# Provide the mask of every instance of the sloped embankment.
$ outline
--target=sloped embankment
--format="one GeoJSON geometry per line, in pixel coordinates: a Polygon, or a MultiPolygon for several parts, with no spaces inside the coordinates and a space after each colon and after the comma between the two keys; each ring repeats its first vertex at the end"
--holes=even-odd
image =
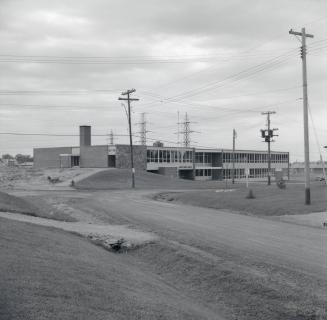
{"type": "Polygon", "coordinates": [[[21,213],[34,216],[37,216],[39,212],[38,208],[35,206],[30,202],[22,198],[17,197],[0,191],[0,211],[4,212],[8,212],[21,213]]]}
{"type": "MultiPolygon", "coordinates": [[[[217,188],[217,181],[199,181],[185,180],[143,171],[136,171],[135,178],[137,189],[190,189],[213,188],[217,188]]],[[[122,189],[127,189],[131,187],[131,172],[127,169],[111,169],[99,172],[92,175],[75,183],[75,187],[78,189],[99,190],[122,189]]]]}
{"type": "Polygon", "coordinates": [[[69,215],[59,211],[52,207],[46,204],[44,204],[40,201],[37,203],[35,203],[26,199],[8,194],[0,191],[0,212],[19,213],[26,215],[62,221],[68,221],[72,222],[77,220],[69,215]]]}

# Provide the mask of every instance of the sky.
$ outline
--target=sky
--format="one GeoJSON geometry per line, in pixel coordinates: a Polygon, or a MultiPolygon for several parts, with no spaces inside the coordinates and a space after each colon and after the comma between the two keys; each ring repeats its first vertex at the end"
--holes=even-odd
{"type": "Polygon", "coordinates": [[[310,141],[310,160],[317,161],[320,155],[327,158],[327,131],[326,125],[327,111],[325,104],[327,94],[327,2],[323,0],[224,0],[137,0],[56,0],[1,0],[0,23],[0,154],[32,154],[35,147],[45,147],[78,145],[78,125],[92,125],[92,144],[108,144],[108,134],[113,130],[115,143],[127,143],[128,124],[124,105],[117,98],[128,89],[136,88],[132,96],[140,100],[132,103],[132,117],[134,141],[139,142],[141,115],[145,112],[148,144],[160,139],[166,145],[176,146],[182,140],[183,122],[187,112],[191,129],[191,146],[231,149],[233,127],[237,132],[236,148],[266,150],[267,146],[262,140],[259,132],[266,127],[266,116],[261,112],[276,111],[271,116],[271,125],[279,131],[271,150],[289,151],[292,161],[303,161],[303,124],[302,69],[300,54],[300,39],[289,33],[290,28],[299,32],[303,26],[314,38],[307,38],[307,52],[310,141]]]}

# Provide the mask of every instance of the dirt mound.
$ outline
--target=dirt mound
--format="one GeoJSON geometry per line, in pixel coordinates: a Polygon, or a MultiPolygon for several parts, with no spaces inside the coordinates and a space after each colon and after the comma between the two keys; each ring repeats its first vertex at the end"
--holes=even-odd
{"type": "Polygon", "coordinates": [[[9,212],[13,212],[22,213],[35,216],[39,213],[39,209],[30,202],[24,199],[14,196],[8,194],[0,191],[0,211],[9,212]]]}
{"type": "MultiPolygon", "coordinates": [[[[211,181],[200,181],[184,180],[147,172],[143,171],[137,171],[135,177],[136,189],[178,189],[201,188],[209,188],[217,184],[217,182],[211,181]]],[[[131,187],[131,174],[130,170],[124,169],[110,169],[105,171],[99,172],[80,181],[75,184],[76,188],[81,189],[93,189],[97,190],[114,189],[126,189],[131,187]]]]}

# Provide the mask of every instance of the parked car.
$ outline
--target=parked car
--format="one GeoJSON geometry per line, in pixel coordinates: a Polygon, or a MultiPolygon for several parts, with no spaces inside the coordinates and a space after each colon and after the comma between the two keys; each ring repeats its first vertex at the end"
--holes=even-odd
{"type": "Polygon", "coordinates": [[[325,177],[319,177],[319,176],[315,178],[315,181],[325,181],[325,177]]]}

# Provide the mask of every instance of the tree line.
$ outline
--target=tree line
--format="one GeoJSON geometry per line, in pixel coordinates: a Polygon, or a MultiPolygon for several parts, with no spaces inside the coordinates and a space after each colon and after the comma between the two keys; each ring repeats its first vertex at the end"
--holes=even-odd
{"type": "Polygon", "coordinates": [[[18,164],[19,163],[31,162],[33,161],[33,157],[29,155],[19,154],[17,154],[14,156],[10,154],[3,154],[1,158],[4,160],[16,160],[18,164]]]}

